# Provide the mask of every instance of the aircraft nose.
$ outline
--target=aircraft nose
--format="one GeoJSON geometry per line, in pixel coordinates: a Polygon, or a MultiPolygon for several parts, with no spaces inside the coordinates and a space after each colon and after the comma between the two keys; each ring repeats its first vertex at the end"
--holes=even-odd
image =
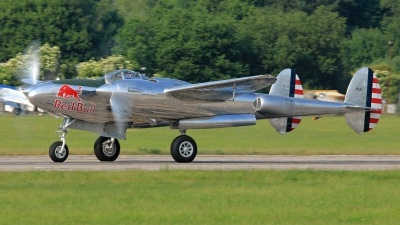
{"type": "Polygon", "coordinates": [[[54,95],[53,91],[54,87],[54,84],[50,82],[45,82],[47,83],[42,83],[38,85],[34,86],[31,86],[23,90],[24,93],[28,98],[31,103],[35,105],[39,104],[44,103],[42,100],[54,95]]]}

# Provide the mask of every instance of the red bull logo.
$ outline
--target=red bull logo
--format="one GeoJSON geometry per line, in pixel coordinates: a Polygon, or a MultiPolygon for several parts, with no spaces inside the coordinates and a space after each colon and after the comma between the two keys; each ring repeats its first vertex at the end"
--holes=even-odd
{"type": "Polygon", "coordinates": [[[64,86],[61,86],[56,96],[61,98],[68,99],[72,98],[78,101],[78,102],[74,101],[66,103],[59,99],[56,99],[54,103],[53,108],[55,109],[72,112],[87,113],[91,114],[95,113],[96,108],[96,104],[85,104],[81,102],[83,100],[78,96],[82,94],[82,87],[80,86],[79,85],[78,90],[74,90],[73,88],[66,84],[62,85],[64,86]]]}
{"type": "Polygon", "coordinates": [[[75,90],[69,86],[65,84],[59,89],[59,90],[57,94],[58,97],[63,97],[61,98],[69,99],[71,97],[75,98],[76,100],[81,101],[81,98],[80,100],[79,96],[82,92],[82,87],[80,86],[78,87],[78,91],[75,90]]]}

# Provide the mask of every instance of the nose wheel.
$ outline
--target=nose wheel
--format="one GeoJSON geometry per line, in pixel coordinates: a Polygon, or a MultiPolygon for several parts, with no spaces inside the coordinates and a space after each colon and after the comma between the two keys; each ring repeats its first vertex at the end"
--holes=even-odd
{"type": "Polygon", "coordinates": [[[49,155],[51,159],[55,162],[63,162],[68,158],[69,152],[67,144],[66,146],[66,141],[65,137],[68,131],[68,126],[72,124],[75,120],[70,121],[70,118],[65,118],[63,122],[63,124],[58,126],[59,131],[56,131],[61,140],[61,141],[54,142],[50,147],[49,150],[49,155]]]}
{"type": "Polygon", "coordinates": [[[52,144],[49,149],[49,155],[51,159],[55,162],[63,162],[67,159],[69,152],[68,147],[65,143],[63,146],[63,142],[59,141],[57,141],[52,144]]]}

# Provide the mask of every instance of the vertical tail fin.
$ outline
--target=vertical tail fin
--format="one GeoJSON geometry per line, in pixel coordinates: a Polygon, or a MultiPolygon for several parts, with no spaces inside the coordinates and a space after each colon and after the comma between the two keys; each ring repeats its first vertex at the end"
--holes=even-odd
{"type": "MultiPolygon", "coordinates": [[[[294,70],[290,69],[285,69],[279,73],[277,77],[277,80],[271,87],[269,94],[272,95],[299,98],[304,98],[303,90],[301,82],[298,76],[294,70]]],[[[270,124],[276,129],[279,133],[284,134],[287,132],[293,131],[300,124],[302,117],[298,116],[299,117],[286,117],[269,119],[270,124]]]]}
{"type": "Polygon", "coordinates": [[[359,134],[370,131],[375,127],[379,120],[381,114],[382,102],[381,92],[377,77],[375,75],[371,69],[367,67],[365,67],[358,70],[353,77],[348,87],[345,99],[345,103],[350,103],[359,106],[370,108],[369,110],[345,113],[346,122],[351,128],[359,134]]]}

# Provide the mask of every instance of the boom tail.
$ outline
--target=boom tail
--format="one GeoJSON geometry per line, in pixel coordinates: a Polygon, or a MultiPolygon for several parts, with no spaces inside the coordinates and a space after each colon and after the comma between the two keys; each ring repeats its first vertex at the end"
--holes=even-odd
{"type": "MultiPolygon", "coordinates": [[[[298,76],[294,70],[290,69],[285,69],[279,73],[277,77],[277,81],[272,85],[270,91],[270,95],[289,97],[300,98],[304,98],[303,90],[301,82],[298,76]]],[[[300,123],[302,118],[300,115],[295,117],[287,117],[275,118],[269,119],[270,124],[281,134],[285,134],[287,132],[293,131],[300,123]]]]}
{"type": "Polygon", "coordinates": [[[357,111],[345,113],[346,122],[353,130],[359,134],[370,131],[375,127],[378,122],[380,118],[382,105],[382,100],[380,86],[377,78],[371,69],[367,67],[364,67],[357,71],[353,77],[348,87],[345,99],[345,103],[349,103],[354,105],[363,106],[368,110],[357,111]]]}
{"type": "Polygon", "coordinates": [[[301,98],[302,96],[301,84],[293,70],[287,69],[281,72],[278,76],[277,82],[273,85],[269,95],[263,94],[259,94],[253,104],[255,111],[269,120],[271,124],[279,133],[284,134],[295,129],[300,122],[301,116],[328,114],[344,114],[348,125],[359,134],[372,130],[379,120],[381,113],[382,102],[380,89],[378,81],[372,70],[366,67],[356,72],[349,85],[344,103],[323,101],[314,100],[301,98]]]}

